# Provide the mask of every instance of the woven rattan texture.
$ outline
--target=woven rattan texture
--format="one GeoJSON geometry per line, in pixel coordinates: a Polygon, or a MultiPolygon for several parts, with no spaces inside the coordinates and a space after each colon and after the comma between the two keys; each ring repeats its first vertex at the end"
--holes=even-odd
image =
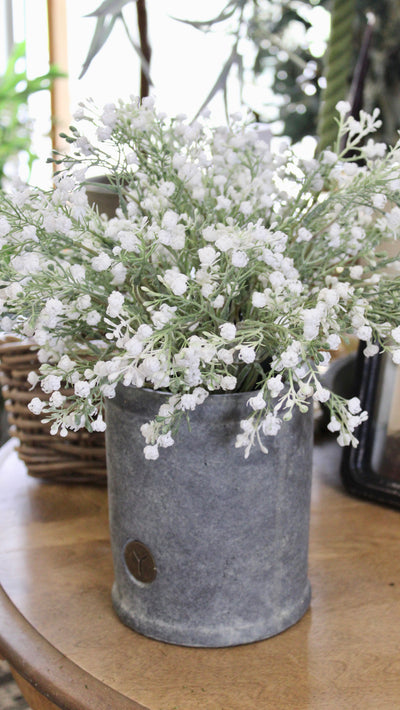
{"type": "MultiPolygon", "coordinates": [[[[37,349],[31,343],[9,340],[0,342],[0,382],[6,410],[10,435],[18,438],[19,442],[17,449],[19,458],[24,461],[30,476],[65,483],[91,483],[106,485],[107,480],[106,473],[105,439],[104,433],[96,432],[90,433],[85,430],[69,432],[67,438],[50,434],[50,424],[41,422],[41,417],[30,412],[27,405],[33,397],[37,396],[41,399],[48,399],[50,395],[46,395],[39,386],[34,388],[27,382],[28,372],[38,371],[39,363],[36,353],[37,349]]],[[[66,395],[69,390],[62,390],[66,395]]]]}

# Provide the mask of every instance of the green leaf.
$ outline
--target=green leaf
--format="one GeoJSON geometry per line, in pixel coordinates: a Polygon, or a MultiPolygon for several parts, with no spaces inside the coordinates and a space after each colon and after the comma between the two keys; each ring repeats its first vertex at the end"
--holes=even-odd
{"type": "Polygon", "coordinates": [[[150,84],[152,84],[150,73],[149,63],[142,51],[140,46],[134,41],[124,20],[122,13],[123,7],[129,2],[135,2],[138,0],[106,0],[93,12],[86,16],[88,17],[92,16],[97,17],[96,25],[87,56],[83,64],[79,79],[83,77],[94,58],[102,48],[110,35],[115,23],[118,18],[122,20],[128,39],[134,50],[140,58],[141,67],[150,84]]]}
{"type": "Polygon", "coordinates": [[[141,68],[144,73],[145,74],[150,85],[154,84],[153,83],[150,74],[150,67],[148,59],[145,56],[141,48],[133,39],[126,23],[125,19],[121,14],[121,19],[123,23],[125,30],[126,34],[131,45],[138,55],[141,63],[141,68]]]}
{"type": "Polygon", "coordinates": [[[195,21],[178,18],[172,16],[170,18],[182,23],[187,24],[198,29],[203,29],[207,30],[213,25],[218,23],[223,22],[233,16],[235,12],[243,3],[238,0],[230,0],[226,6],[222,10],[220,14],[214,18],[208,20],[200,21],[195,21]]]}
{"type": "Polygon", "coordinates": [[[297,11],[291,8],[284,10],[280,19],[275,25],[273,29],[273,33],[278,33],[287,28],[288,25],[293,21],[302,23],[307,30],[312,26],[311,22],[304,17],[297,11]]]}
{"type": "Polygon", "coordinates": [[[137,0],[104,0],[97,9],[85,16],[88,17],[97,17],[104,16],[108,14],[119,15],[121,12],[122,8],[130,2],[137,2],[137,0]]]}
{"type": "Polygon", "coordinates": [[[30,151],[31,138],[29,126],[26,121],[24,115],[27,111],[27,104],[29,96],[39,91],[48,90],[51,86],[52,81],[56,78],[66,76],[56,67],[52,66],[47,73],[33,78],[28,79],[25,67],[17,72],[17,67],[20,60],[25,58],[25,42],[15,44],[4,73],[0,78],[0,181],[3,175],[5,163],[21,151],[27,151],[29,169],[37,156],[30,151]]]}
{"type": "Polygon", "coordinates": [[[97,20],[95,30],[91,42],[87,56],[83,64],[79,79],[83,77],[95,56],[96,56],[105,43],[109,36],[119,15],[117,14],[107,21],[105,16],[99,16],[97,20]]]}
{"type": "Polygon", "coordinates": [[[226,91],[226,85],[230,70],[236,64],[240,66],[240,55],[237,53],[236,44],[235,44],[229,57],[226,62],[223,66],[221,71],[217,78],[217,79],[211,90],[205,100],[202,104],[195,117],[196,119],[202,111],[215,96],[219,91],[226,91]]]}

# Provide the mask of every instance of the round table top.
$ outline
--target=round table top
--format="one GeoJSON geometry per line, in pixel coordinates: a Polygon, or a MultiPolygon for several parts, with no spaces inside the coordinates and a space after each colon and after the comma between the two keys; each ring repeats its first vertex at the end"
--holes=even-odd
{"type": "Polygon", "coordinates": [[[0,650],[18,672],[61,709],[70,710],[290,710],[354,708],[389,710],[399,706],[400,690],[399,660],[400,656],[400,523],[399,512],[351,497],[343,491],[338,474],[340,449],[331,442],[316,446],[311,516],[309,574],[313,593],[311,608],[296,625],[275,637],[262,642],[226,649],[197,649],[174,646],[148,639],[123,626],[111,607],[112,565],[107,517],[107,490],[87,485],[46,483],[30,478],[9,441],[0,451],[0,579],[4,590],[0,595],[0,650]]]}

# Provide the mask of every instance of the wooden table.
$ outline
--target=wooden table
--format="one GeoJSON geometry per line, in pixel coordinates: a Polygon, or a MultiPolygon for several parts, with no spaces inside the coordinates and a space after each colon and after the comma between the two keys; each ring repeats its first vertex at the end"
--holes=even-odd
{"type": "Polygon", "coordinates": [[[310,576],[313,592],[312,607],[297,625],[270,640],[230,649],[193,649],[173,646],[146,639],[122,625],[111,608],[110,591],[113,576],[107,521],[107,490],[80,485],[45,484],[29,478],[7,443],[0,469],[0,577],[4,590],[0,595],[0,651],[15,670],[23,692],[34,710],[146,710],[396,710],[400,705],[400,512],[349,497],[342,489],[338,474],[340,451],[333,443],[316,446],[312,507],[310,553],[310,576]]]}

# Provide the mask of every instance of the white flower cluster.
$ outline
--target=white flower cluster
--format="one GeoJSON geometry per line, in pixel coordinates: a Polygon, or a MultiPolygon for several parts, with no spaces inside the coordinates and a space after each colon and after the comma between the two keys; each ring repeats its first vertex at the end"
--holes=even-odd
{"type": "Polygon", "coordinates": [[[325,150],[318,158],[298,159],[286,145],[273,152],[262,131],[235,119],[230,127],[211,128],[206,122],[189,123],[181,116],[171,120],[157,113],[152,100],[136,101],[108,105],[98,113],[91,103],[81,105],[74,119],[80,124],[88,121],[96,126],[97,144],[75,127],[68,139],[75,151],[60,160],[53,191],[48,192],[20,185],[0,198],[0,329],[31,338],[39,347],[41,387],[50,400],[32,399],[30,410],[53,422],[52,432],[83,428],[103,430],[102,406],[105,398],[113,397],[118,384],[171,391],[170,402],[143,429],[146,458],[156,459],[160,448],[170,447],[181,416],[188,414],[212,392],[249,391],[249,417],[243,423],[235,446],[244,448],[246,457],[255,441],[266,451],[265,438],[276,435],[295,407],[305,412],[313,400],[324,403],[331,411],[330,429],[338,433],[339,444],[357,444],[354,432],[365,417],[357,401],[346,401],[322,387],[318,372],[348,333],[364,340],[366,357],[385,350],[400,364],[400,296],[396,257],[385,256],[380,243],[397,239],[400,228],[400,145],[390,151],[366,137],[378,127],[379,116],[362,113],[358,122],[348,117],[346,106],[339,106],[339,137],[348,136],[342,154],[325,150]],[[111,188],[119,197],[120,206],[112,219],[89,206],[85,189],[89,168],[106,170],[111,188]],[[73,390],[73,396],[60,394],[64,384],[73,390]]]}

